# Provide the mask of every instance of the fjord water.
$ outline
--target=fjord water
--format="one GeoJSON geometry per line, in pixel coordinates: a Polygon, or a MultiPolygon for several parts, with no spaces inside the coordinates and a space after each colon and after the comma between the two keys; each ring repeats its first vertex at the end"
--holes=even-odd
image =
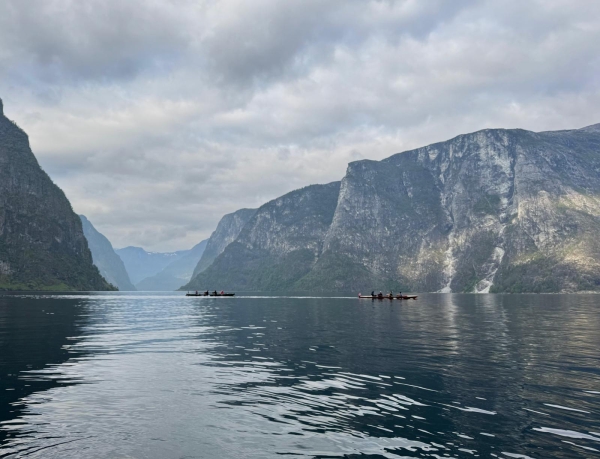
{"type": "Polygon", "coordinates": [[[294,457],[434,457],[575,458],[600,457],[600,297],[592,295],[471,295],[439,294],[421,295],[417,301],[376,301],[347,298],[242,297],[230,298],[187,298],[178,293],[114,293],[77,295],[5,295],[0,297],[0,457],[67,458],[268,458],[288,455],[294,457]]]}

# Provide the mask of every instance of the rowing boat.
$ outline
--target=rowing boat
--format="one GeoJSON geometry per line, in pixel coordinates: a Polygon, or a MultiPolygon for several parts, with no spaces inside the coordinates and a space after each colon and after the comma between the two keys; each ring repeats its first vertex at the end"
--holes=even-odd
{"type": "Polygon", "coordinates": [[[235,293],[213,293],[201,292],[199,293],[186,293],[186,296],[193,297],[202,297],[209,296],[213,297],[217,296],[222,297],[220,296],[229,297],[235,296],[235,293]]]}
{"type": "Polygon", "coordinates": [[[389,295],[384,295],[378,296],[380,295],[371,296],[373,295],[364,296],[359,293],[358,298],[361,299],[387,299],[391,300],[395,299],[402,300],[406,300],[411,299],[416,300],[418,296],[416,295],[400,295],[392,296],[388,294],[389,295]]]}

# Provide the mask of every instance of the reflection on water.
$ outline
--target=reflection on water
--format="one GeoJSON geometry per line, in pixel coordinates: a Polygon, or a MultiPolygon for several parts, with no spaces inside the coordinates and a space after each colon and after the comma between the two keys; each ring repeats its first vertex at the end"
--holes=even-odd
{"type": "Polygon", "coordinates": [[[82,300],[55,299],[33,302],[29,299],[6,296],[0,298],[0,421],[4,421],[0,430],[0,446],[14,438],[13,432],[17,432],[22,424],[19,419],[27,409],[27,405],[22,401],[34,393],[41,393],[55,387],[74,384],[82,380],[72,375],[67,377],[60,367],[71,357],[84,357],[81,353],[70,352],[69,347],[80,333],[82,324],[85,320],[85,304],[82,300]]]}
{"type": "Polygon", "coordinates": [[[600,297],[581,295],[425,295],[417,301],[392,302],[337,298],[187,298],[172,294],[115,294],[104,295],[0,297],[0,457],[39,457],[48,458],[107,457],[148,458],[277,457],[462,457],[569,458],[600,457],[600,297]]]}

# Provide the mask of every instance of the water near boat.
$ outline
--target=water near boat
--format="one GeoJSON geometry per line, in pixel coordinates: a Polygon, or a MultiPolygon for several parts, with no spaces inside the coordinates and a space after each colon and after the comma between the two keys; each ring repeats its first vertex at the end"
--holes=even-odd
{"type": "Polygon", "coordinates": [[[177,294],[142,294],[113,293],[84,295],[5,295],[0,297],[0,458],[193,458],[358,457],[381,458],[414,457],[583,458],[600,457],[600,295],[421,295],[418,301],[387,302],[342,298],[237,297],[229,298],[192,298],[177,294]]]}

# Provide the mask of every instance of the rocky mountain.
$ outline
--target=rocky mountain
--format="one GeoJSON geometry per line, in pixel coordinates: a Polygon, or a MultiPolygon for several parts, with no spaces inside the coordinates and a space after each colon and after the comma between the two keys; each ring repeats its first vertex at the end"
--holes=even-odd
{"type": "Polygon", "coordinates": [[[130,280],[124,265],[120,257],[115,253],[111,243],[104,235],[97,231],[88,219],[83,215],[79,215],[82,223],[83,231],[88,243],[92,256],[93,262],[99,270],[102,276],[113,285],[122,291],[132,291],[136,290],[130,280]]]}
{"type": "Polygon", "coordinates": [[[451,140],[395,155],[382,161],[359,161],[350,163],[337,194],[329,225],[323,208],[329,208],[332,198],[304,199],[304,205],[299,205],[303,190],[291,193],[262,207],[243,229],[237,239],[224,250],[204,272],[192,279],[190,286],[218,288],[214,283],[222,278],[221,288],[259,290],[263,289],[369,291],[373,288],[418,291],[489,292],[563,292],[600,290],[600,124],[582,129],[539,133],[521,130],[490,129],[459,136],[451,140]],[[259,223],[258,217],[264,207],[271,207],[270,217],[259,223]],[[303,243],[298,237],[298,230],[307,235],[303,243]],[[324,218],[313,228],[312,220],[320,217],[324,218]]]}
{"type": "Polygon", "coordinates": [[[211,235],[206,246],[206,248],[200,260],[195,268],[191,277],[194,277],[211,265],[215,258],[222,253],[226,246],[235,240],[244,226],[256,212],[256,209],[241,209],[233,213],[227,214],[219,221],[216,229],[211,235]]]}
{"type": "Polygon", "coordinates": [[[109,290],[114,289],[100,274],[93,262],[79,217],[74,213],[68,200],[62,191],[41,168],[31,150],[27,135],[14,123],[4,116],[3,105],[0,100],[0,289],[11,290],[109,290]]]}
{"type": "Polygon", "coordinates": [[[137,288],[142,291],[173,291],[188,283],[192,276],[194,270],[204,253],[208,240],[203,240],[191,249],[182,257],[177,259],[169,264],[162,270],[153,276],[144,279],[137,283],[137,288]]]}
{"type": "Polygon", "coordinates": [[[134,285],[147,278],[156,275],[170,264],[184,258],[189,252],[189,250],[165,253],[157,252],[149,252],[140,247],[130,246],[114,250],[123,262],[130,279],[134,285]]]}
{"type": "Polygon", "coordinates": [[[325,185],[313,185],[287,194],[260,207],[248,221],[234,242],[230,243],[208,268],[196,275],[184,289],[200,290],[211,289],[227,289],[275,291],[288,289],[310,272],[322,251],[323,243],[335,211],[339,193],[340,181],[325,185]]]}

